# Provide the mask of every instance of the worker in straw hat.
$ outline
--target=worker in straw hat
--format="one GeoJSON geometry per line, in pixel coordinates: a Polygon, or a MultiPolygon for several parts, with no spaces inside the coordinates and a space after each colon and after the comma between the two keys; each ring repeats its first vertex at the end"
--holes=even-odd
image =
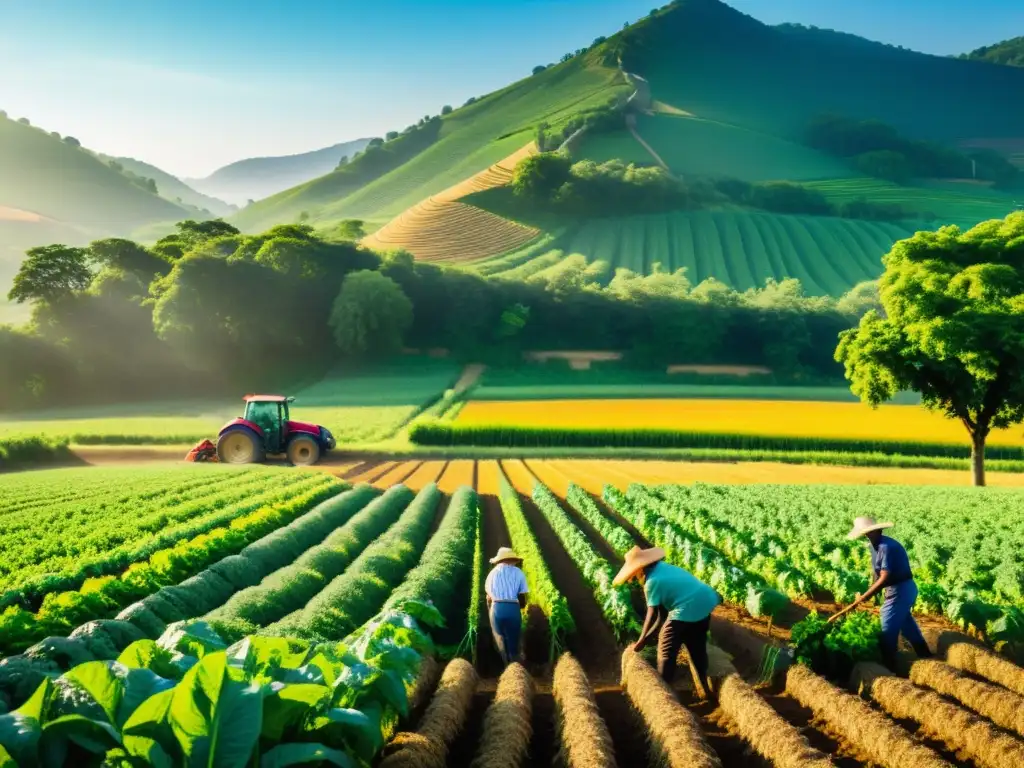
{"type": "Polygon", "coordinates": [[[507,666],[518,659],[522,622],[522,610],[525,609],[528,590],[525,576],[520,567],[523,561],[513,550],[507,547],[500,547],[496,555],[488,561],[495,566],[486,577],[485,589],[489,619],[494,639],[503,662],[507,666]]]}
{"type": "Polygon", "coordinates": [[[647,611],[640,637],[632,648],[639,653],[660,629],[658,645],[658,672],[668,684],[674,679],[679,649],[685,645],[705,696],[710,692],[707,677],[709,662],[707,650],[707,639],[712,611],[721,603],[721,598],[715,590],[685,570],[665,562],[666,552],[660,548],[643,549],[635,547],[625,555],[625,562],[613,581],[614,586],[630,581],[639,581],[643,586],[647,607],[647,611]]]}
{"type": "Polygon", "coordinates": [[[830,618],[829,623],[871,599],[884,589],[884,600],[880,614],[882,631],[880,641],[880,648],[883,661],[890,669],[894,669],[900,633],[911,643],[919,658],[927,658],[932,655],[918,625],[911,614],[918,595],[918,589],[914,581],[908,556],[904,547],[893,538],[883,535],[882,531],[893,527],[893,522],[879,523],[868,517],[857,517],[847,538],[852,541],[865,536],[871,549],[874,581],[867,591],[862,594],[849,606],[830,618]]]}

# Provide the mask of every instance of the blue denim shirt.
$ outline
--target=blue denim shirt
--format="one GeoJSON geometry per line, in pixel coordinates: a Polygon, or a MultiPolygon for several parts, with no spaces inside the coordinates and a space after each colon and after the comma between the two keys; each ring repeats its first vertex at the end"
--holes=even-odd
{"type": "Polygon", "coordinates": [[[890,582],[898,582],[890,586],[885,587],[884,593],[886,598],[890,598],[898,594],[901,586],[908,583],[912,583],[912,573],[908,555],[904,547],[898,541],[883,535],[877,548],[872,545],[872,560],[874,576],[876,581],[883,569],[889,573],[890,582]]]}

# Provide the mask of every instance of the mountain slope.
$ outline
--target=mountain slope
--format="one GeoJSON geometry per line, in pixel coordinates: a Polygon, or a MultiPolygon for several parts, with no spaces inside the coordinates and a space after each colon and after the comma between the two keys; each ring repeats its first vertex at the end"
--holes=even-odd
{"type": "Polygon", "coordinates": [[[405,134],[379,148],[389,163],[378,164],[379,153],[368,153],[347,167],[246,208],[232,219],[240,228],[255,231],[277,223],[293,221],[300,212],[307,211],[314,222],[326,222],[346,218],[360,218],[381,224],[424,199],[491,167],[534,138],[536,126],[542,121],[556,127],[583,109],[600,106],[619,95],[627,95],[632,90],[619,71],[607,63],[606,56],[598,49],[492,93],[445,116],[435,118],[413,133],[405,134]]]}
{"type": "Polygon", "coordinates": [[[154,179],[160,196],[167,200],[204,210],[216,217],[228,216],[238,208],[217,198],[200,193],[176,177],[153,165],[132,158],[98,155],[105,161],[113,160],[135,175],[154,179]]]}
{"type": "Polygon", "coordinates": [[[715,0],[683,0],[635,24],[614,38],[625,68],[648,79],[654,98],[695,115],[787,138],[799,137],[810,120],[823,112],[837,112],[854,118],[883,120],[912,138],[954,142],[970,139],[1017,136],[1024,133],[1024,101],[1009,95],[1024,92],[1024,69],[992,67],[979,62],[932,56],[895,48],[835,32],[791,26],[769,27],[715,0]]]}
{"type": "Polygon", "coordinates": [[[983,47],[961,56],[960,58],[973,60],[984,61],[997,64],[1020,67],[1024,67],[1024,35],[992,45],[983,47]]]}
{"type": "Polygon", "coordinates": [[[187,218],[189,211],[137,186],[125,176],[86,150],[62,140],[40,129],[0,117],[0,205],[37,214],[48,219],[100,234],[127,234],[138,227],[160,221],[173,221],[187,218]]]}
{"type": "Polygon", "coordinates": [[[259,200],[326,174],[335,169],[343,157],[349,158],[366,147],[370,139],[360,139],[309,152],[287,156],[252,158],[233,163],[219,169],[205,179],[184,179],[193,189],[238,205],[244,205],[250,200],[259,200]]]}

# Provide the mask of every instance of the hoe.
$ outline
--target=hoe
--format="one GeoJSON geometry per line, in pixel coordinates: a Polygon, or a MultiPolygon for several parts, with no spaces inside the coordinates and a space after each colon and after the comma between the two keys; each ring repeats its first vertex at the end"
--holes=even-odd
{"type": "MultiPolygon", "coordinates": [[[[324,426],[290,420],[289,405],[295,398],[276,395],[246,395],[243,399],[246,405],[244,415],[231,421],[220,430],[216,446],[216,456],[220,462],[232,464],[262,463],[269,454],[284,454],[292,465],[305,466],[315,464],[323,454],[335,448],[337,440],[324,426]]],[[[213,457],[208,455],[200,458],[197,454],[196,460],[213,457]]],[[[202,444],[192,452],[205,453],[198,450],[202,444]]],[[[213,454],[208,449],[205,454],[213,454]]]]}

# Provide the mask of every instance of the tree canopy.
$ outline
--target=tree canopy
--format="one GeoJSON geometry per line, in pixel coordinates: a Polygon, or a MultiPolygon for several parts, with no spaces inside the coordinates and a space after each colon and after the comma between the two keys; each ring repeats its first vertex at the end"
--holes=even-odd
{"type": "Polygon", "coordinates": [[[881,311],[868,311],[857,328],[842,333],[835,359],[843,363],[855,394],[874,406],[905,390],[920,392],[924,405],[962,423],[971,437],[974,483],[984,485],[984,449],[991,430],[1018,424],[1024,419],[1024,211],[1000,220],[985,222],[965,232],[951,225],[936,232],[918,232],[914,237],[898,242],[883,260],[885,270],[879,284],[881,311]]]}
{"type": "Polygon", "coordinates": [[[378,272],[370,270],[360,270],[347,276],[333,305],[329,322],[332,328],[337,345],[344,354],[354,357],[376,356],[384,357],[401,350],[404,334],[413,320],[413,306],[396,281],[378,272]]]}

